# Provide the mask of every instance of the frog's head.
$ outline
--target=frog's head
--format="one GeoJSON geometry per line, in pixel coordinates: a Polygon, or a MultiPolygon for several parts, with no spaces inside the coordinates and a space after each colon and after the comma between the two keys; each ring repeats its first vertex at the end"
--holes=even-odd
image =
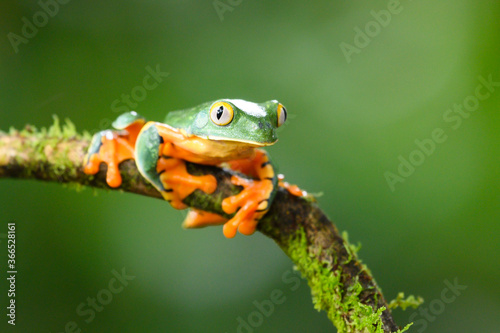
{"type": "Polygon", "coordinates": [[[276,100],[269,101],[262,103],[255,103],[237,99],[222,99],[202,105],[194,120],[191,130],[192,134],[213,140],[238,142],[258,146],[265,146],[274,144],[277,140],[276,129],[285,123],[287,116],[287,112],[284,106],[276,100]]]}

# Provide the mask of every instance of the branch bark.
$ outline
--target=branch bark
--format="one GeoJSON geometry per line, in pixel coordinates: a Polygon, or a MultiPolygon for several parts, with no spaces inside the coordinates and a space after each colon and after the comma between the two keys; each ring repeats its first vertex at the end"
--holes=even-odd
{"type": "MultiPolygon", "coordinates": [[[[307,279],[312,291],[315,307],[326,311],[330,319],[340,332],[395,332],[399,330],[392,316],[382,293],[368,270],[359,260],[354,249],[340,233],[334,225],[312,200],[291,195],[281,187],[267,215],[259,222],[258,230],[275,241],[290,258],[307,279]]],[[[28,127],[22,131],[12,131],[8,134],[0,132],[0,178],[25,178],[75,184],[113,190],[106,184],[105,166],[101,166],[99,173],[93,176],[85,175],[82,170],[82,162],[90,141],[90,135],[78,135],[70,121],[61,129],[56,118],[56,124],[48,130],[38,130],[28,127]]],[[[188,168],[189,172],[195,174],[213,174],[218,180],[218,189],[210,195],[197,190],[183,201],[189,206],[203,210],[225,215],[221,207],[221,200],[238,192],[242,189],[230,183],[231,171],[209,166],[198,165],[189,163],[188,168]]],[[[119,190],[161,199],[161,195],[141,177],[133,161],[125,161],[119,166],[123,179],[123,183],[119,190]]]]}

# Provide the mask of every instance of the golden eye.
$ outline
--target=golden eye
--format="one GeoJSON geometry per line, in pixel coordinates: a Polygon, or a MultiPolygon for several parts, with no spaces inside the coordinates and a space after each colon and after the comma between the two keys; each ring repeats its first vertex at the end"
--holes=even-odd
{"type": "Polygon", "coordinates": [[[287,112],[285,107],[280,103],[279,102],[277,111],[278,121],[278,127],[279,127],[284,124],[287,118],[287,112]]]}
{"type": "Polygon", "coordinates": [[[215,102],[210,109],[210,117],[213,123],[220,126],[224,126],[228,124],[232,121],[234,116],[234,112],[232,106],[229,104],[225,102],[215,102]]]}

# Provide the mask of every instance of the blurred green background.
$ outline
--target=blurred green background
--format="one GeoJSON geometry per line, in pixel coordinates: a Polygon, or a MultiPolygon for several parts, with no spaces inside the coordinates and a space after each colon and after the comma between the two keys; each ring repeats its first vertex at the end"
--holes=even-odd
{"type": "MultiPolygon", "coordinates": [[[[149,66],[170,74],[145,96],[140,96],[134,109],[150,119],[161,120],[169,110],[181,109],[219,98],[241,98],[254,101],[278,99],[289,109],[289,121],[280,132],[280,142],[269,150],[281,173],[310,192],[324,192],[317,201],[342,231],[347,229],[352,243],[362,242],[361,256],[390,300],[400,291],[425,297],[424,312],[395,310],[398,325],[417,322],[411,332],[497,332],[500,324],[499,125],[500,87],[480,88],[481,94],[491,93],[465,117],[447,110],[473,98],[481,77],[500,82],[500,2],[489,1],[442,0],[401,1],[398,7],[393,1],[222,1],[73,1],[48,8],[54,16],[43,15],[37,1],[6,1],[0,3],[0,130],[32,124],[38,127],[51,125],[53,114],[73,120],[79,130],[104,130],[117,115],[111,104],[123,94],[139,93],[149,66]],[[411,159],[418,165],[403,182],[387,183],[387,171],[397,175],[400,158],[411,159]],[[419,153],[415,140],[428,140],[437,128],[444,130],[445,142],[436,144],[430,156],[419,153]],[[24,42],[11,43],[12,33],[22,37],[25,20],[33,23],[33,15],[41,28],[24,42]],[[445,280],[468,286],[450,303],[445,280]]],[[[1,332],[63,332],[71,320],[84,332],[334,332],[325,314],[314,311],[307,283],[294,277],[292,263],[272,241],[260,235],[225,240],[220,228],[186,231],[180,227],[185,212],[174,210],[163,202],[129,194],[87,190],[79,193],[57,184],[17,180],[0,180],[0,268],[1,332]],[[17,326],[7,325],[6,240],[7,222],[17,222],[17,326]],[[286,299],[267,316],[257,313],[256,303],[269,300],[273,290],[280,290],[286,299]],[[120,293],[107,292],[115,270],[135,277],[120,293]],[[99,297],[107,303],[94,315],[77,313],[77,308],[88,310],[87,299],[99,297]]]]}

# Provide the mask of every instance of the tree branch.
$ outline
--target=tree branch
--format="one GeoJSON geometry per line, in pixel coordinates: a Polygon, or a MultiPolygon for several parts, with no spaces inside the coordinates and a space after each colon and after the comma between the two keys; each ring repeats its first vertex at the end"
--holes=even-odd
{"type": "MultiPolygon", "coordinates": [[[[291,195],[285,190],[280,188],[270,210],[259,223],[258,230],[275,241],[290,258],[308,281],[312,291],[315,308],[326,311],[330,319],[340,332],[397,332],[398,328],[393,319],[382,293],[368,270],[357,257],[356,249],[348,243],[346,237],[342,237],[334,225],[312,200],[291,195]]],[[[56,123],[48,130],[38,130],[28,126],[22,131],[11,130],[8,134],[0,132],[0,178],[26,178],[110,189],[105,180],[106,175],[104,164],[96,175],[90,176],[83,173],[82,162],[90,141],[90,135],[78,135],[69,120],[61,129],[56,118],[56,123]]],[[[230,182],[232,172],[218,168],[188,163],[189,172],[195,174],[213,174],[218,180],[218,189],[210,195],[198,190],[183,200],[188,206],[224,215],[220,204],[224,198],[238,193],[241,189],[230,182]]],[[[161,199],[161,195],[141,177],[133,161],[126,161],[119,166],[123,179],[123,183],[119,190],[161,199]]]]}

